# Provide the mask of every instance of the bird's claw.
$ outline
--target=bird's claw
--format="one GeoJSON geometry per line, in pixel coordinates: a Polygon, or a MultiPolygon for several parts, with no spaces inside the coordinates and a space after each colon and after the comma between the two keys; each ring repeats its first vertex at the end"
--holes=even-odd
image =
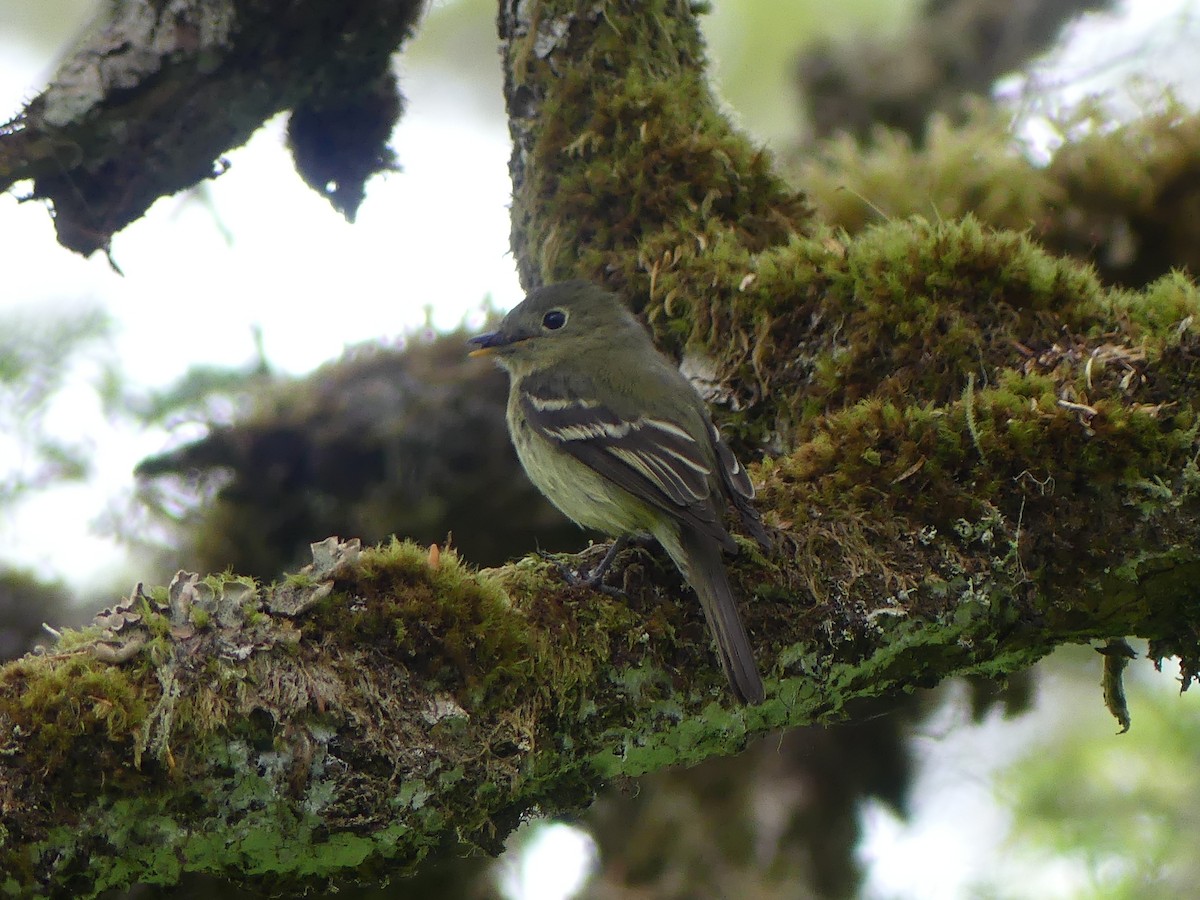
{"type": "Polygon", "coordinates": [[[615,540],[599,563],[584,575],[566,564],[561,562],[552,554],[546,551],[539,550],[537,555],[546,560],[552,562],[564,581],[570,586],[583,586],[621,600],[627,599],[627,595],[620,589],[603,583],[603,579],[616,556],[624,547],[627,542],[623,537],[615,540]]]}

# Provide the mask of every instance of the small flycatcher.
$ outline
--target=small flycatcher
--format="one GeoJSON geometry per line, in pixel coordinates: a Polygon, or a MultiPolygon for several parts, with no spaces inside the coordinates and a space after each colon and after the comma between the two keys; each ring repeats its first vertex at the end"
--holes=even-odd
{"type": "Polygon", "coordinates": [[[737,549],[722,520],[731,504],[747,529],[765,547],[770,542],[751,501],[755,491],[746,473],[722,439],[704,403],[683,375],[654,346],[648,333],[617,296],[587,281],[569,281],[537,289],[505,316],[496,332],[474,337],[472,356],[490,355],[512,378],[506,417],[514,445],[530,479],[547,498],[577,524],[621,538],[635,534],[650,534],[661,544],[698,595],[730,686],[741,703],[756,704],[764,698],[764,687],[726,575],[721,552],[737,549]]]}

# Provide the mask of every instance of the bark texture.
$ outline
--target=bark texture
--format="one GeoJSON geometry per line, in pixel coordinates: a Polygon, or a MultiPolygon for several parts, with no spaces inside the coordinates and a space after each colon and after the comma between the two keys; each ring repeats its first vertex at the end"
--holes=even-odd
{"type": "Polygon", "coordinates": [[[32,178],[31,199],[44,199],[51,205],[60,244],[84,255],[108,249],[112,235],[142,215],[154,201],[221,173],[221,153],[243,144],[264,121],[283,110],[294,110],[289,137],[298,172],[340,211],[352,218],[368,176],[392,165],[386,140],[400,113],[400,100],[390,68],[390,57],[410,31],[422,7],[422,0],[327,0],[172,0],[122,0],[108,5],[61,66],[49,87],[0,129],[0,190],[32,178]]]}

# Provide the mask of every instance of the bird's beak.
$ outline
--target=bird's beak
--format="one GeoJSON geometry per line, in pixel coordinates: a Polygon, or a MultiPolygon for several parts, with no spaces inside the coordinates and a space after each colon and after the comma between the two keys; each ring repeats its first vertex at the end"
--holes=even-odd
{"type": "Polygon", "coordinates": [[[467,354],[471,357],[481,357],[490,355],[495,352],[496,348],[508,343],[500,332],[492,332],[475,336],[469,339],[467,343],[476,347],[467,354]]]}
{"type": "Polygon", "coordinates": [[[467,354],[471,357],[480,357],[492,355],[502,348],[518,343],[527,338],[520,336],[510,336],[498,331],[475,336],[469,339],[467,343],[476,347],[467,354]]]}

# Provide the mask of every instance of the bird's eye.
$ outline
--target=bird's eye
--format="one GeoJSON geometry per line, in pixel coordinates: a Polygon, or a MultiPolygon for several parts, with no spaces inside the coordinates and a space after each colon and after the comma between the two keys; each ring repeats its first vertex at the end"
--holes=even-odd
{"type": "Polygon", "coordinates": [[[566,312],[560,309],[553,309],[546,313],[542,320],[543,327],[549,330],[557,330],[561,328],[566,324],[567,318],[566,312]]]}

